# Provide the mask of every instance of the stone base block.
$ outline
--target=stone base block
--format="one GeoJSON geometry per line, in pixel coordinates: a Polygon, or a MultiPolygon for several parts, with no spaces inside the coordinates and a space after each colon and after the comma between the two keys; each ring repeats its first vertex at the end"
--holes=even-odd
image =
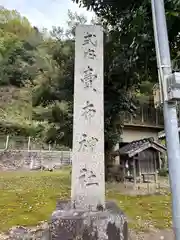
{"type": "Polygon", "coordinates": [[[72,209],[70,201],[59,201],[56,210],[52,213],[50,232],[51,230],[51,240],[128,240],[128,225],[125,216],[121,210],[117,206],[114,202],[107,202],[105,209],[100,209],[96,211],[85,211],[81,209],[72,209]]]}

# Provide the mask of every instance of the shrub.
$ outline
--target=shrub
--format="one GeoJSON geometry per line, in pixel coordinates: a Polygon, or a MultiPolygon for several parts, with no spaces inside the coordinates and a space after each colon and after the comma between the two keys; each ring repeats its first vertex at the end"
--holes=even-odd
{"type": "Polygon", "coordinates": [[[159,170],[159,176],[165,177],[168,176],[169,172],[167,168],[163,168],[159,170]]]}

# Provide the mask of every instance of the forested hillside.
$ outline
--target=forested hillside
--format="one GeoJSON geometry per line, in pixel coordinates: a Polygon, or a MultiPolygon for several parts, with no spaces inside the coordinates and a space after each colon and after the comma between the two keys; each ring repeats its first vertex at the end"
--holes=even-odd
{"type": "MultiPolygon", "coordinates": [[[[50,143],[55,141],[61,145],[71,146],[72,140],[72,122],[74,67],[74,30],[76,25],[86,23],[86,18],[78,15],[69,11],[68,29],[64,30],[63,26],[53,27],[50,32],[45,29],[41,30],[30,24],[28,20],[15,11],[11,11],[2,7],[0,9],[0,125],[1,133],[10,133],[11,135],[30,136],[39,138],[43,141],[50,143]]],[[[150,7],[140,3],[132,9],[128,9],[127,5],[124,13],[119,15],[115,10],[123,8],[120,4],[112,4],[111,8],[105,5],[104,12],[101,5],[96,8],[93,4],[93,0],[90,6],[87,0],[82,2],[87,6],[92,7],[99,17],[92,20],[92,24],[102,24],[105,30],[104,61],[105,68],[104,77],[105,111],[105,131],[106,149],[110,149],[120,139],[121,127],[123,124],[122,112],[128,111],[130,114],[134,114],[135,110],[132,98],[139,96],[143,101],[147,101],[152,92],[152,88],[157,79],[156,63],[150,7]],[[111,17],[113,10],[116,18],[111,17]]],[[[169,11],[168,20],[172,58],[178,60],[179,58],[180,41],[178,31],[179,15],[169,11]]]]}
{"type": "Polygon", "coordinates": [[[1,7],[0,12],[1,21],[0,24],[0,122],[1,134],[5,133],[10,133],[11,135],[32,136],[40,138],[44,141],[53,141],[62,139],[67,130],[66,138],[68,143],[68,131],[71,135],[71,125],[68,120],[72,118],[72,96],[73,64],[73,51],[74,43],[70,40],[61,40],[64,36],[61,28],[53,28],[51,33],[45,30],[39,31],[39,29],[31,25],[27,19],[21,16],[18,12],[9,10],[1,7]]]}

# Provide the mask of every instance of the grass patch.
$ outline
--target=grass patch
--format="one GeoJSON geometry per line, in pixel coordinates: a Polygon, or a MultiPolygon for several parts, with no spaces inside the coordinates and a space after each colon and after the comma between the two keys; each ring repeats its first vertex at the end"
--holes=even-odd
{"type": "Polygon", "coordinates": [[[52,173],[46,172],[23,173],[6,173],[1,175],[0,180],[0,230],[4,231],[13,226],[18,225],[31,226],[35,225],[40,221],[48,219],[55,208],[56,203],[57,199],[61,199],[68,198],[70,193],[70,182],[68,176],[67,171],[63,171],[61,172],[56,172],[52,173]]]}
{"type": "MultiPolygon", "coordinates": [[[[5,231],[9,228],[16,225],[31,226],[36,225],[39,221],[48,220],[55,207],[57,199],[66,199],[70,197],[70,172],[68,168],[64,170],[52,173],[48,172],[31,172],[21,173],[17,172],[9,173],[1,173],[0,182],[0,231],[5,231]]],[[[170,195],[142,196],[126,196],[122,195],[115,190],[107,189],[107,198],[116,201],[119,206],[126,214],[129,219],[130,227],[139,230],[146,230],[146,223],[150,224],[157,228],[166,228],[171,227],[171,207],[170,202],[171,200],[170,195]]]]}
{"type": "Polygon", "coordinates": [[[129,220],[129,226],[134,229],[137,230],[142,230],[142,231],[150,229],[150,225],[155,228],[161,229],[166,228],[170,228],[172,224],[171,207],[171,197],[169,194],[165,195],[160,195],[138,196],[126,196],[110,190],[107,195],[109,199],[114,199],[117,203],[120,208],[125,212],[129,220]]]}

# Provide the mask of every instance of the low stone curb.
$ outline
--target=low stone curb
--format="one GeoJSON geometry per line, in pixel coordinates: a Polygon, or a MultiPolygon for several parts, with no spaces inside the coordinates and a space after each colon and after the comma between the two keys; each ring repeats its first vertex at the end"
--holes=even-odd
{"type": "Polygon", "coordinates": [[[20,226],[14,227],[9,230],[6,234],[0,234],[0,240],[48,240],[50,239],[49,226],[47,222],[41,222],[40,224],[35,227],[29,228],[24,227],[20,226]]]}

